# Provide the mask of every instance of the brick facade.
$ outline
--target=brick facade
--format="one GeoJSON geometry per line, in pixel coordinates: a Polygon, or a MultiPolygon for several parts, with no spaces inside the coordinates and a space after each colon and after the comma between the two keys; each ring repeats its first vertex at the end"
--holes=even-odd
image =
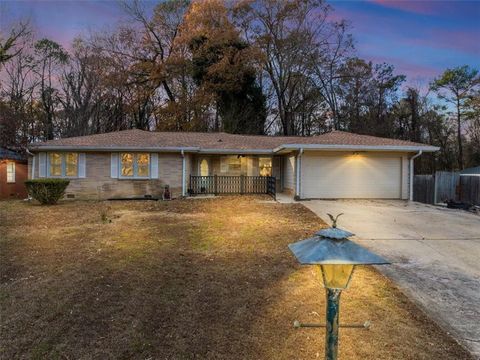
{"type": "Polygon", "coordinates": [[[27,197],[27,191],[24,182],[27,178],[27,166],[26,162],[22,161],[10,160],[0,160],[0,199],[18,198],[22,199],[27,197]],[[15,183],[7,183],[7,163],[14,162],[15,164],[15,183]]]}
{"type": "MultiPolygon", "coordinates": [[[[76,178],[70,179],[70,183],[66,191],[67,198],[84,199],[103,199],[127,197],[133,197],[149,195],[156,197],[161,197],[163,193],[165,185],[169,185],[172,196],[177,197],[182,195],[182,157],[180,153],[158,153],[158,163],[159,179],[119,179],[111,177],[111,153],[107,152],[86,152],[86,174],[85,178],[76,178]]],[[[38,157],[37,155],[35,168],[34,177],[38,179],[38,157]]]]}

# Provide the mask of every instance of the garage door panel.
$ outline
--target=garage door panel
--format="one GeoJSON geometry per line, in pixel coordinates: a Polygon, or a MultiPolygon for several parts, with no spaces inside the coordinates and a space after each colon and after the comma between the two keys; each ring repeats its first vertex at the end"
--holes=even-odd
{"type": "Polygon", "coordinates": [[[307,198],[401,198],[401,157],[388,157],[361,155],[354,156],[350,155],[328,156],[305,154],[302,159],[302,197],[307,198]]]}

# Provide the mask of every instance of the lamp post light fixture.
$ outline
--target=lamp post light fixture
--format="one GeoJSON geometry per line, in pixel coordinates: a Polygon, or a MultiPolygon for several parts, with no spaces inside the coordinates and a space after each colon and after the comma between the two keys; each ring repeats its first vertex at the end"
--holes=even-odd
{"type": "Polygon", "coordinates": [[[322,274],[324,287],[326,288],[326,325],[302,324],[295,320],[294,327],[326,327],[325,360],[336,360],[338,351],[338,333],[339,327],[368,328],[370,323],[366,322],[362,325],[339,325],[339,301],[342,290],[348,287],[352,276],[355,265],[377,265],[390,264],[387,260],[371,252],[365,248],[349,240],[354,234],[336,227],[336,221],[341,214],[335,218],[329,215],[333,222],[332,227],[320,230],[312,237],[287,245],[301,265],[318,265],[322,274]]]}

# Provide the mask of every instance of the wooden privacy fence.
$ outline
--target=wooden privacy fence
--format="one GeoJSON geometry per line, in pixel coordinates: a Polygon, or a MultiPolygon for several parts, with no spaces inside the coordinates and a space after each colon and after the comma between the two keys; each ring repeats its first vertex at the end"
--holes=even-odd
{"type": "Polygon", "coordinates": [[[413,185],[413,200],[419,202],[430,204],[434,204],[435,180],[434,175],[415,175],[413,185]]]}
{"type": "Polygon", "coordinates": [[[444,202],[448,200],[452,200],[480,205],[480,176],[473,176],[459,175],[459,173],[453,172],[438,171],[433,175],[415,175],[413,185],[413,200],[424,203],[431,204],[444,202]]]}
{"type": "Polygon", "coordinates": [[[459,193],[459,200],[466,203],[471,203],[476,205],[480,205],[480,176],[464,176],[460,176],[459,193]]]}
{"type": "Polygon", "coordinates": [[[265,194],[270,195],[275,198],[276,190],[276,177],[258,176],[220,176],[216,175],[210,176],[198,176],[190,175],[190,182],[189,193],[193,195],[198,194],[213,194],[217,195],[222,194],[265,194]]]}
{"type": "Polygon", "coordinates": [[[434,199],[435,203],[444,202],[447,200],[453,200],[457,199],[457,189],[459,182],[459,174],[456,172],[437,171],[435,174],[435,188],[434,199]]]}

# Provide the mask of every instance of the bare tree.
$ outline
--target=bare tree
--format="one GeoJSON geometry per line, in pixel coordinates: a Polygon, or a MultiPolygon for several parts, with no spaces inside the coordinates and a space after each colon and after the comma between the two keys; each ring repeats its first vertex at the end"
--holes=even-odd
{"type": "Polygon", "coordinates": [[[301,86],[306,76],[310,76],[311,70],[310,54],[317,48],[318,41],[325,26],[328,13],[330,8],[321,0],[296,0],[286,1],[264,0],[244,1],[238,3],[234,10],[236,22],[243,30],[246,39],[256,44],[265,53],[264,70],[269,80],[264,82],[264,86],[271,86],[275,95],[275,105],[284,135],[291,135],[295,133],[295,116],[299,109],[299,105],[295,100],[301,97],[301,86]]]}
{"type": "Polygon", "coordinates": [[[353,52],[353,43],[352,36],[347,32],[348,28],[346,21],[342,21],[326,25],[322,34],[322,38],[318,39],[318,46],[311,54],[311,66],[313,70],[312,78],[322,98],[328,105],[330,112],[330,117],[333,123],[333,126],[336,130],[341,128],[339,113],[340,104],[339,83],[354,75],[346,72],[344,66],[353,52]]]}
{"type": "Polygon", "coordinates": [[[463,121],[465,117],[465,110],[467,101],[480,84],[480,77],[478,74],[478,70],[471,68],[468,66],[462,66],[452,69],[447,69],[439,78],[434,80],[431,85],[431,89],[437,92],[438,96],[454,106],[456,114],[455,113],[457,128],[458,162],[459,169],[463,169],[464,165],[462,127],[463,121]]]}
{"type": "Polygon", "coordinates": [[[38,77],[39,86],[38,88],[40,101],[43,112],[43,137],[48,140],[54,138],[54,124],[56,116],[56,107],[58,103],[58,91],[56,86],[60,72],[60,66],[66,63],[68,55],[60,45],[48,39],[43,39],[35,42],[35,65],[34,70],[38,77]]]}
{"type": "Polygon", "coordinates": [[[20,22],[18,25],[12,28],[9,35],[5,38],[0,33],[0,68],[9,60],[21,53],[23,48],[24,44],[22,40],[26,38],[30,35],[31,31],[28,22],[20,22]]]}

